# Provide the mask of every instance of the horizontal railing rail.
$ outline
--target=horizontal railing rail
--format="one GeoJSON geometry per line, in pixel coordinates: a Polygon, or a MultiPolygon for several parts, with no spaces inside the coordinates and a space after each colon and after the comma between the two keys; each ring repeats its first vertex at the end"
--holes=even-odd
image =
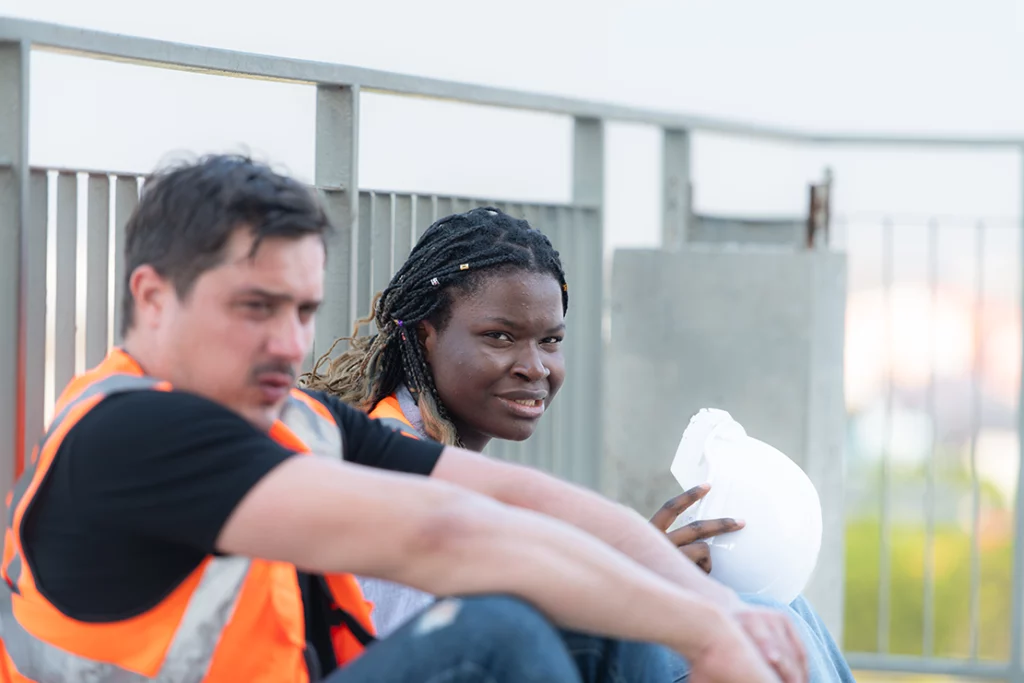
{"type": "Polygon", "coordinates": [[[33,47],[67,54],[177,70],[315,85],[359,86],[362,90],[446,100],[504,108],[529,110],[577,117],[647,124],[675,130],[696,130],[746,137],[811,144],[892,146],[995,147],[1024,145],[1024,136],[918,135],[894,132],[866,133],[808,131],[721,118],[646,109],[611,103],[416,76],[360,67],[184,44],[27,20],[0,17],[0,41],[28,43],[33,47]]]}

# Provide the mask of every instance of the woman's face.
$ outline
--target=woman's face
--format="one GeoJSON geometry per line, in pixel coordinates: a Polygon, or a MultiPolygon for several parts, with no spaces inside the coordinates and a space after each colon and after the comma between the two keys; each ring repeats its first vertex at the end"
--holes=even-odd
{"type": "Polygon", "coordinates": [[[486,276],[472,292],[452,291],[453,301],[449,319],[442,329],[423,322],[422,333],[427,358],[439,395],[455,425],[463,444],[472,450],[481,450],[491,438],[521,441],[531,436],[544,412],[563,383],[565,371],[562,343],[565,329],[560,284],[551,274],[513,271],[486,276]]]}

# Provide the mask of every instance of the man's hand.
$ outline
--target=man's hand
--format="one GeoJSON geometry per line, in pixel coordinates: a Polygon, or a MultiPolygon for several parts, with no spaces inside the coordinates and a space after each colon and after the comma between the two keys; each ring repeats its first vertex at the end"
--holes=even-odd
{"type": "Polygon", "coordinates": [[[742,520],[727,518],[695,521],[671,532],[667,530],[682,513],[704,497],[710,490],[710,484],[701,484],[667,501],[651,519],[650,523],[663,532],[667,533],[668,538],[692,561],[707,573],[711,571],[710,548],[704,540],[722,534],[736,531],[743,528],[745,524],[742,520]]]}
{"type": "MultiPolygon", "coordinates": [[[[720,622],[716,620],[704,624],[707,636],[704,645],[696,655],[691,655],[687,658],[691,668],[689,679],[693,683],[719,683],[734,682],[778,683],[779,677],[758,651],[755,645],[735,620],[727,617],[720,622]]],[[[796,683],[805,679],[782,679],[789,683],[796,683]]]]}
{"type": "MultiPolygon", "coordinates": [[[[802,683],[807,680],[806,654],[803,645],[787,615],[777,611],[746,604],[737,598],[729,612],[735,621],[759,650],[763,660],[768,662],[785,683],[802,683]]],[[[670,532],[667,531],[679,515],[704,497],[710,490],[710,485],[704,484],[695,487],[667,501],[651,519],[651,524],[668,535],[669,539],[689,558],[705,571],[711,573],[710,549],[704,539],[743,529],[744,521],[727,518],[697,521],[670,532]]]]}
{"type": "Polygon", "coordinates": [[[808,679],[806,653],[801,640],[788,616],[776,610],[740,603],[732,612],[732,616],[761,653],[761,657],[768,662],[783,681],[787,683],[805,683],[808,679]]]}

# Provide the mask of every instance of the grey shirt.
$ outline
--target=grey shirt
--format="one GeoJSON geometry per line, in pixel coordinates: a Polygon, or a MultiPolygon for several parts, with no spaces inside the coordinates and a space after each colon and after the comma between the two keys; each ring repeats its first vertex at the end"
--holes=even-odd
{"type": "MultiPolygon", "coordinates": [[[[404,585],[376,578],[356,577],[366,598],[375,605],[372,616],[379,637],[385,637],[402,625],[413,616],[427,607],[435,600],[435,596],[404,585]]],[[[418,406],[408,389],[403,386],[396,393],[402,412],[411,423],[422,438],[426,438],[418,406]]]]}
{"type": "Polygon", "coordinates": [[[427,607],[435,600],[435,596],[404,585],[376,578],[357,577],[365,597],[374,604],[372,619],[377,630],[378,637],[384,638],[401,626],[413,616],[427,607]]]}

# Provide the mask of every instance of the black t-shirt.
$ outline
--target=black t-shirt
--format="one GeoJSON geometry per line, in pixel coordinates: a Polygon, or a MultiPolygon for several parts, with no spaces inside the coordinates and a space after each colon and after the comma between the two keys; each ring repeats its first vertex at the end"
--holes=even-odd
{"type": "MultiPolygon", "coordinates": [[[[23,545],[39,587],[47,599],[67,615],[82,621],[113,621],[135,616],[156,605],[210,553],[225,521],[248,491],[273,468],[294,455],[229,409],[200,397],[182,392],[138,391],[112,395],[93,408],[69,431],[59,449],[44,484],[31,503],[23,527],[23,545]]],[[[442,452],[439,444],[406,438],[331,397],[309,392],[329,408],[341,430],[345,460],[362,465],[429,476],[442,452]]]]}

